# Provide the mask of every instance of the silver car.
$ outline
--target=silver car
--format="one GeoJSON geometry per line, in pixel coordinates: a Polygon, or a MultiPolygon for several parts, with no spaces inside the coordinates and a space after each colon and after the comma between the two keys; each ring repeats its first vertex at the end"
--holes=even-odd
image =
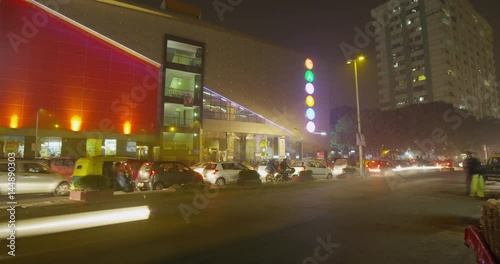
{"type": "Polygon", "coordinates": [[[17,194],[52,193],[57,196],[69,195],[70,183],[66,178],[57,174],[49,172],[49,168],[41,163],[36,161],[18,160],[10,163],[15,165],[9,165],[9,161],[3,159],[0,163],[0,195],[6,195],[10,192],[17,194]],[[16,183],[9,186],[9,167],[11,173],[10,182],[16,183]],[[15,185],[15,189],[10,188],[15,185]]]}

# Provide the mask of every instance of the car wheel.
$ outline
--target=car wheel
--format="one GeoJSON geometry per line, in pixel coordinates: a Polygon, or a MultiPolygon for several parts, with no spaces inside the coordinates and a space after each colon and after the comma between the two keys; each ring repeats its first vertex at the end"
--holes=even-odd
{"type": "Polygon", "coordinates": [[[164,188],[164,184],[162,182],[158,182],[154,184],[153,189],[154,190],[163,190],[164,188]]]}
{"type": "Polygon", "coordinates": [[[63,182],[58,185],[55,190],[54,193],[55,196],[64,196],[69,195],[70,186],[69,183],[65,182],[63,182]]]}
{"type": "Polygon", "coordinates": [[[224,186],[226,184],[226,180],[223,178],[221,177],[217,179],[215,183],[217,186],[224,186]]]}
{"type": "Polygon", "coordinates": [[[195,188],[202,189],[204,187],[204,183],[203,180],[199,179],[195,179],[194,182],[193,187],[195,188]]]}
{"type": "Polygon", "coordinates": [[[330,172],[327,176],[328,181],[329,180],[333,179],[333,176],[330,172]]]}

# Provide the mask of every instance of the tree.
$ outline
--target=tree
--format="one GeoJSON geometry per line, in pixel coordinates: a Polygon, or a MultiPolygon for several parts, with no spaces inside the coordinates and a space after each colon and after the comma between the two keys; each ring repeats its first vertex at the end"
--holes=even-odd
{"type": "Polygon", "coordinates": [[[352,115],[346,115],[340,119],[332,128],[330,146],[331,144],[331,148],[337,150],[338,152],[345,153],[346,149],[348,151],[356,146],[356,137],[357,125],[352,115]]]}

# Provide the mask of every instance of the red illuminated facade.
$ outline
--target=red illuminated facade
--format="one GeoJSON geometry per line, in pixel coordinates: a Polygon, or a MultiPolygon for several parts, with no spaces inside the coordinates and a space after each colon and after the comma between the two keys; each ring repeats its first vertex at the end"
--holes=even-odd
{"type": "Polygon", "coordinates": [[[110,140],[115,143],[114,153],[119,154],[131,154],[133,145],[152,148],[159,132],[157,113],[159,102],[158,78],[159,66],[152,62],[101,36],[85,30],[30,3],[23,1],[5,0],[0,2],[0,34],[5,37],[0,38],[0,152],[3,157],[9,152],[14,151],[25,157],[33,157],[35,151],[31,148],[37,134],[41,143],[47,143],[47,155],[84,155],[89,153],[100,154],[106,150],[103,141],[110,140]],[[56,140],[61,153],[53,153],[57,147],[50,150],[50,142],[56,140]],[[39,120],[37,129],[37,115],[39,120]]]}

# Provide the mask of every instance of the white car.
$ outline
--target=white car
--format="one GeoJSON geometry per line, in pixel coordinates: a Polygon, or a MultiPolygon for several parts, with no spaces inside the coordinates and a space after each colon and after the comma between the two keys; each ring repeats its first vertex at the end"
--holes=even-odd
{"type": "Polygon", "coordinates": [[[239,162],[218,162],[214,163],[208,163],[206,164],[202,174],[205,180],[206,181],[219,186],[223,186],[230,183],[236,183],[239,177],[239,173],[244,170],[252,169],[239,162]]]}
{"type": "Polygon", "coordinates": [[[199,173],[203,175],[203,170],[204,172],[205,166],[209,163],[205,162],[201,162],[199,163],[198,163],[190,167],[190,168],[199,173]]]}
{"type": "Polygon", "coordinates": [[[292,166],[295,170],[295,171],[294,175],[298,175],[300,171],[312,170],[313,174],[314,179],[332,179],[333,177],[333,171],[326,166],[324,161],[297,161],[293,162],[292,166]]]}

